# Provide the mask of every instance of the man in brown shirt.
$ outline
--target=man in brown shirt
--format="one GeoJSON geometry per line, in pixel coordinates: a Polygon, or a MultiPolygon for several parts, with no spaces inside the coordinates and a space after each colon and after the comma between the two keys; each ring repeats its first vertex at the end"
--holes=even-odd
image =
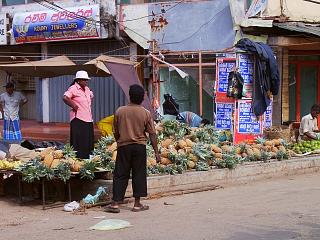
{"type": "Polygon", "coordinates": [[[146,152],[147,132],[154,150],[157,162],[160,162],[160,156],[158,151],[155,127],[150,112],[141,106],[145,93],[143,87],[139,85],[131,85],[129,91],[130,101],[129,105],[118,108],[114,116],[113,129],[114,135],[117,142],[117,156],[115,168],[113,175],[113,203],[107,207],[105,211],[116,213],[120,212],[119,203],[123,201],[130,176],[130,172],[132,169],[132,181],[133,195],[135,198],[135,202],[132,211],[138,212],[149,209],[149,207],[140,203],[140,198],[147,196],[146,162],[147,157],[146,152]]]}

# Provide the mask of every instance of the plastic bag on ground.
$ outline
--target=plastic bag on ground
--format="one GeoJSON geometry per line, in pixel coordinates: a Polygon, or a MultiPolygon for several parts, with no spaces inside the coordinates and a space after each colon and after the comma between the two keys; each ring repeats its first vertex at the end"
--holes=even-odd
{"type": "Polygon", "coordinates": [[[100,230],[104,231],[109,230],[116,230],[125,228],[133,226],[127,221],[126,221],[118,219],[106,219],[101,221],[95,225],[91,227],[90,226],[90,230],[100,230]]]}
{"type": "Polygon", "coordinates": [[[74,212],[72,211],[76,210],[80,208],[80,204],[78,202],[74,201],[69,203],[68,203],[64,205],[64,211],[69,212],[74,212]]]}

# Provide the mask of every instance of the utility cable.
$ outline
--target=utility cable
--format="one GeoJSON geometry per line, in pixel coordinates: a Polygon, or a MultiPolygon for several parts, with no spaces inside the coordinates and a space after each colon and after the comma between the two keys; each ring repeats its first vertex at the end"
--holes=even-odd
{"type": "MultiPolygon", "coordinates": [[[[151,14],[144,16],[136,18],[124,20],[119,22],[125,22],[134,21],[150,17],[155,16],[157,16],[162,14],[165,12],[160,12],[162,13],[152,14],[151,14]]],[[[165,10],[163,11],[167,12],[169,11],[178,5],[186,1],[184,0],[179,1],[177,4],[176,4],[165,10]]]]}

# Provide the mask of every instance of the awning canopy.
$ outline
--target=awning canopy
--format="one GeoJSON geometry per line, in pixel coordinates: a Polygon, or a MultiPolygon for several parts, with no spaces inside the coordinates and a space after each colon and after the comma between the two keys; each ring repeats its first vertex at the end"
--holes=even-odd
{"type": "Polygon", "coordinates": [[[277,27],[291,31],[300,32],[310,34],[317,36],[320,36],[320,24],[308,24],[300,22],[294,22],[276,23],[274,21],[273,25],[277,27]]]}
{"type": "Polygon", "coordinates": [[[0,64],[0,70],[10,73],[18,73],[29,76],[46,78],[48,77],[52,77],[64,75],[73,75],[77,69],[77,65],[66,56],[64,55],[37,61],[32,61],[20,63],[8,64],[0,64]]]}
{"type": "Polygon", "coordinates": [[[117,63],[127,65],[134,65],[134,63],[128,60],[123,59],[119,58],[112,57],[104,55],[100,55],[100,56],[88,62],[83,64],[80,68],[83,70],[87,71],[89,75],[98,77],[111,76],[111,74],[109,70],[105,64],[103,63],[117,63]]]}
{"type": "Polygon", "coordinates": [[[96,77],[104,77],[111,76],[110,72],[104,63],[117,63],[127,65],[134,65],[134,62],[120,58],[111,57],[102,55],[82,65],[77,65],[65,55],[55,57],[37,61],[31,61],[20,63],[4,64],[0,64],[0,70],[4,71],[8,73],[19,73],[25,75],[34,77],[47,78],[55,77],[65,75],[75,75],[76,71],[80,70],[84,70],[88,72],[89,76],[96,77]]]}

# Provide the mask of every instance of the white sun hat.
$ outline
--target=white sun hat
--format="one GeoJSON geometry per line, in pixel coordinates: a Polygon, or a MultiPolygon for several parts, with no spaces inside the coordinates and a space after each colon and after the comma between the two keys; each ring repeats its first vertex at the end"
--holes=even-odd
{"type": "Polygon", "coordinates": [[[78,70],[74,79],[88,79],[89,80],[90,79],[87,72],[82,70],[79,71],[78,70]]]}

